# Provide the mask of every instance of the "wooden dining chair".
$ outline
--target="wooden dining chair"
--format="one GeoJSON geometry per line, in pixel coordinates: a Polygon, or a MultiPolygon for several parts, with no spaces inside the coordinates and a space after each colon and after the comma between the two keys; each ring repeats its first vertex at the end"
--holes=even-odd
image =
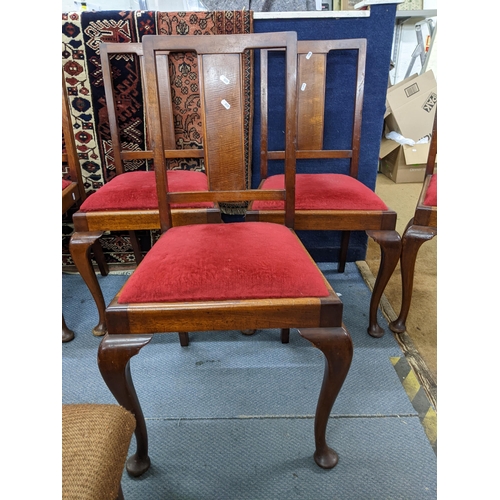
{"type": "Polygon", "coordinates": [[[437,109],[434,119],[429,152],[424,179],[421,191],[413,217],[408,223],[402,237],[402,247],[400,261],[402,284],[402,297],[401,308],[397,319],[390,323],[390,329],[396,333],[402,333],[406,331],[406,322],[410,308],[413,291],[414,272],[418,252],[422,244],[437,236],[437,173],[434,173],[437,153],[437,109]]]}
{"type": "MultiPolygon", "coordinates": [[[[93,335],[102,336],[106,332],[105,317],[105,302],[89,256],[89,249],[102,235],[105,231],[128,231],[133,248],[137,265],[142,259],[142,252],[135,231],[160,229],[160,224],[154,171],[129,170],[129,165],[141,160],[151,161],[152,157],[152,149],[138,150],[132,147],[120,125],[128,111],[127,107],[129,99],[125,90],[121,90],[114,85],[112,59],[117,57],[124,58],[138,57],[142,68],[142,43],[102,43],[100,47],[103,80],[107,105],[116,176],[87,198],[80,208],[73,216],[75,231],[70,241],[70,252],[77,268],[88,287],[96,304],[99,316],[98,324],[93,330],[93,335]]],[[[172,210],[173,225],[181,225],[202,222],[220,222],[221,218],[219,206],[210,201],[173,205],[172,210]]],[[[192,170],[168,170],[170,190],[175,191],[192,191],[205,190],[209,187],[206,173],[192,170]]],[[[203,149],[176,149],[172,103],[168,100],[169,108],[162,107],[163,128],[168,149],[176,151],[170,153],[170,159],[203,158],[203,149]]],[[[158,55],[162,78],[158,80],[162,94],[166,91],[164,87],[169,77],[168,54],[158,55]]],[[[149,128],[146,105],[146,130],[149,128]]]]}
{"type": "MultiPolygon", "coordinates": [[[[86,196],[80,169],[80,164],[71,126],[66,88],[63,74],[62,87],[62,130],[63,136],[62,165],[63,169],[62,186],[62,214],[64,214],[73,207],[77,207],[85,200],[86,196]]],[[[108,271],[103,252],[99,242],[95,242],[89,249],[89,254],[92,254],[96,260],[102,275],[106,275],[108,271]]],[[[74,337],[74,332],[67,325],[63,315],[62,320],[62,342],[70,342],[74,337]]]]}
{"type": "Polygon", "coordinates": [[[294,196],[296,105],[296,32],[206,36],[143,36],[146,80],[162,235],[105,310],[108,332],[102,339],[98,352],[98,364],[102,377],[118,402],[134,414],[137,422],[136,435],[137,451],[126,461],[129,474],[139,476],[149,468],[148,439],[145,420],[132,380],[130,361],[157,334],[163,332],[240,330],[250,328],[299,328],[299,334],[324,353],[326,366],[315,417],[315,461],[322,468],[333,468],[339,457],[326,443],[325,434],[330,412],[349,369],[352,357],[352,341],[342,322],[342,303],[294,232],[294,196]],[[244,163],[243,118],[242,55],[246,49],[279,48],[286,50],[286,74],[281,91],[286,93],[285,186],[275,190],[261,190],[233,187],[236,183],[228,177],[239,175],[234,166],[244,163]],[[161,126],[161,97],[158,88],[159,69],[157,55],[163,51],[189,50],[197,53],[200,70],[201,109],[205,136],[204,160],[209,174],[226,179],[226,187],[209,188],[208,192],[175,193],[169,190],[164,160],[169,151],[161,126]],[[176,227],[172,224],[171,204],[192,201],[246,202],[253,199],[279,199],[285,202],[285,217],[283,223],[239,222],[215,224],[195,224],[176,227]]]}
{"type": "MultiPolygon", "coordinates": [[[[381,337],[384,333],[377,320],[377,311],[383,291],[397,264],[401,246],[400,235],[395,231],[397,215],[369,188],[357,179],[360,167],[361,126],[363,102],[366,58],[366,39],[335,40],[298,41],[297,161],[314,160],[314,173],[296,173],[295,230],[313,230],[342,231],[342,238],[338,272],[344,272],[349,240],[351,231],[364,231],[381,246],[381,263],[370,301],[368,333],[374,337],[381,337]],[[357,54],[356,73],[351,84],[352,103],[346,102],[342,105],[354,109],[351,123],[337,123],[325,116],[327,63],[328,53],[347,51],[357,54]],[[324,141],[327,131],[336,128],[350,130],[350,146],[336,149],[324,149],[324,141]],[[333,173],[336,165],[332,160],[348,162],[345,173],[333,173]]],[[[269,176],[268,165],[270,161],[283,159],[284,151],[270,150],[268,138],[269,132],[268,99],[266,91],[268,53],[264,52],[262,58],[261,83],[261,138],[260,165],[261,189],[276,189],[283,186],[284,177],[280,172],[269,176]]],[[[284,210],[282,201],[251,201],[245,220],[279,222],[283,220],[284,210]]]]}

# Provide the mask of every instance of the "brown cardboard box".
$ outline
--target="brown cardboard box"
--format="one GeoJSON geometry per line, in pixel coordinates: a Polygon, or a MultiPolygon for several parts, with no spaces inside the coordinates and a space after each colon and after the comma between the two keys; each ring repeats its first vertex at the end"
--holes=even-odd
{"type": "Polygon", "coordinates": [[[408,183],[412,182],[419,183],[423,182],[425,175],[425,171],[430,144],[417,144],[413,146],[404,145],[400,145],[394,141],[383,138],[380,153],[380,171],[385,175],[396,183],[408,183]]]}
{"type": "Polygon", "coordinates": [[[423,8],[423,0],[404,0],[403,2],[398,5],[397,9],[400,10],[422,10],[423,8]]]}
{"type": "Polygon", "coordinates": [[[433,72],[430,70],[420,75],[415,74],[387,89],[384,137],[381,142],[379,155],[380,161],[380,171],[396,183],[413,182],[423,182],[430,144],[402,145],[385,137],[388,132],[394,131],[406,138],[416,142],[431,134],[436,109],[437,97],[437,84],[433,72]]]}
{"type": "Polygon", "coordinates": [[[406,138],[418,141],[425,136],[431,133],[436,110],[437,98],[437,83],[431,69],[420,75],[413,75],[399,83],[388,88],[386,102],[386,110],[385,122],[388,129],[399,133],[406,138]]]}
{"type": "MultiPolygon", "coordinates": [[[[393,85],[389,80],[389,85],[387,93],[389,93],[389,88],[391,92],[395,91],[397,88],[407,84],[410,81],[416,78],[419,75],[416,73],[404,80],[393,85]]],[[[386,95],[386,111],[384,115],[384,119],[391,113],[391,109],[386,95]]]]}

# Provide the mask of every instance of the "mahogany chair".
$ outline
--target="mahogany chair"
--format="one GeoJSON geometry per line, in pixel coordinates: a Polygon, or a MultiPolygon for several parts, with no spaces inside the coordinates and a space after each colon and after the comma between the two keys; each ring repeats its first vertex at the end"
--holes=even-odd
{"type": "MultiPolygon", "coordinates": [[[[298,173],[296,177],[295,230],[314,230],[343,231],[338,271],[344,272],[349,240],[351,231],[364,231],[381,246],[381,264],[370,301],[368,333],[374,337],[380,337],[385,333],[377,321],[377,311],[383,291],[397,264],[400,252],[401,242],[399,234],[395,231],[397,216],[371,189],[358,180],[365,67],[366,59],[366,39],[340,40],[298,41],[298,75],[297,160],[315,159],[323,173],[298,173]],[[357,73],[352,82],[353,105],[354,115],[352,121],[351,145],[346,149],[324,149],[323,143],[326,128],[340,125],[326,120],[325,111],[327,56],[331,51],[355,51],[357,55],[357,73]],[[349,165],[347,173],[331,173],[333,160],[348,160],[349,165]]],[[[261,137],[261,189],[276,189],[283,186],[283,174],[268,175],[268,164],[270,160],[283,160],[284,151],[270,151],[268,144],[268,117],[266,87],[264,83],[261,93],[261,137]]],[[[284,217],[283,202],[267,201],[251,201],[245,220],[280,222],[284,217]]],[[[263,52],[261,73],[262,77],[267,82],[267,54],[263,52]]],[[[342,127],[349,127],[350,123],[344,123],[342,127]]]]}
{"type": "MultiPolygon", "coordinates": [[[[63,75],[62,86],[62,126],[64,145],[62,153],[62,164],[65,171],[62,180],[62,214],[64,214],[70,209],[79,205],[86,197],[86,195],[82,180],[78,155],[71,128],[71,124],[69,116],[69,109],[65,83],[63,75]]],[[[100,245],[97,241],[92,247],[93,254],[98,264],[101,274],[106,275],[109,271],[100,245]]],[[[74,337],[74,332],[67,326],[63,315],[62,320],[62,342],[70,342],[74,337]]]]}
{"type": "MultiPolygon", "coordinates": [[[[141,263],[142,253],[135,231],[160,229],[160,225],[154,171],[129,171],[127,162],[152,159],[152,152],[149,148],[143,151],[133,150],[121,135],[120,123],[122,113],[126,113],[128,99],[124,91],[122,96],[114,86],[111,58],[116,55],[125,58],[138,57],[142,67],[142,43],[101,43],[100,48],[103,79],[108,112],[116,175],[113,179],[89,196],[73,216],[75,230],[70,243],[70,252],[77,268],[92,294],[97,307],[99,318],[98,324],[93,330],[94,335],[101,336],[106,333],[104,298],[89,258],[89,247],[101,237],[104,231],[128,231],[134,251],[136,263],[141,263]]],[[[221,222],[220,208],[211,201],[176,204],[172,209],[173,225],[180,225],[203,222],[221,222]]],[[[168,174],[171,191],[190,191],[207,190],[209,181],[206,174],[198,171],[184,170],[169,170],[168,174]]],[[[165,143],[171,151],[168,158],[203,158],[203,149],[176,149],[171,101],[169,101],[169,108],[162,107],[162,114],[164,123],[165,143]]],[[[168,77],[168,54],[158,55],[162,76],[159,82],[163,95],[168,77]]]]}
{"type": "Polygon", "coordinates": [[[402,237],[402,248],[400,260],[402,283],[402,302],[398,318],[389,324],[390,328],[394,333],[403,333],[406,329],[406,322],[410,308],[412,295],[415,266],[418,251],[422,244],[430,240],[437,235],[437,173],[434,173],[437,151],[437,110],[434,119],[430,146],[423,185],[415,211],[414,216],[408,223],[402,237]]]}
{"type": "Polygon", "coordinates": [[[240,330],[251,328],[298,328],[300,334],[323,352],[326,365],[315,418],[315,461],[322,468],[333,468],[339,457],[326,443],[325,433],[331,409],[349,369],[353,351],[351,337],[342,324],[342,303],[293,231],[294,217],[294,196],[296,104],[296,32],[291,32],[206,36],[144,36],[143,41],[147,90],[162,234],[106,309],[108,332],[102,339],[98,352],[98,364],[102,377],[119,404],[133,413],[137,422],[136,433],[137,451],[126,461],[129,474],[139,476],[149,468],[148,441],[145,419],[132,381],[130,361],[159,332],[240,330]],[[167,145],[160,124],[161,109],[157,81],[160,76],[157,55],[165,51],[189,50],[197,53],[199,63],[206,166],[210,174],[230,175],[233,166],[244,163],[243,118],[242,55],[245,49],[279,48],[286,50],[286,105],[285,186],[275,190],[233,189],[234,182],[228,179],[228,187],[204,192],[176,193],[169,191],[165,165],[167,145]],[[232,202],[245,202],[253,199],[279,199],[285,202],[285,223],[237,222],[214,224],[195,224],[173,228],[170,204],[203,200],[232,202]]]}

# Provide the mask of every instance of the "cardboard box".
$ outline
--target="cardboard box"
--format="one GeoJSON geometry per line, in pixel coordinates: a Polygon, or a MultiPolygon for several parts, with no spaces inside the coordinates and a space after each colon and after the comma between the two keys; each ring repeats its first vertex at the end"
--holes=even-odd
{"type": "Polygon", "coordinates": [[[423,0],[405,0],[397,6],[398,11],[399,10],[406,10],[404,11],[413,10],[422,10],[423,8],[423,0]]]}
{"type": "Polygon", "coordinates": [[[420,75],[413,75],[399,83],[388,88],[387,92],[386,103],[385,123],[390,131],[395,131],[407,138],[412,139],[416,142],[427,135],[431,133],[436,110],[437,98],[437,82],[431,69],[420,75]]]}
{"type": "Polygon", "coordinates": [[[380,150],[380,171],[385,175],[396,183],[409,183],[411,182],[420,183],[424,181],[426,165],[429,152],[430,144],[417,144],[413,146],[405,145],[400,145],[394,141],[383,138],[380,150]]]}
{"type": "Polygon", "coordinates": [[[423,182],[425,175],[425,164],[413,165],[406,165],[404,157],[403,146],[400,146],[387,156],[380,160],[380,171],[387,177],[397,183],[419,183],[423,182]]]}

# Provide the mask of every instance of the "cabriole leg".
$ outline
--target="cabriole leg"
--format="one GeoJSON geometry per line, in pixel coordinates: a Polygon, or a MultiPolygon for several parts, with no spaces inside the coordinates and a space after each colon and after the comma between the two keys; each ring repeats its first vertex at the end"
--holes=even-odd
{"type": "Polygon", "coordinates": [[[413,225],[407,227],[403,236],[402,242],[401,263],[402,291],[402,300],[401,309],[398,318],[389,325],[391,330],[396,333],[403,333],[406,329],[406,321],[410,307],[413,289],[413,285],[415,265],[418,251],[422,244],[432,239],[437,233],[437,228],[425,226],[413,225]]]}
{"type": "Polygon", "coordinates": [[[150,459],[148,455],[148,436],[144,416],[133,383],[130,371],[130,359],[137,354],[146,345],[150,342],[153,334],[141,335],[114,335],[106,334],[101,341],[98,351],[98,366],[104,381],[119,404],[134,414],[136,421],[135,433],[137,448],[136,453],[127,460],[126,468],[130,475],[136,477],[144,473],[150,467],[150,459]]]}
{"type": "Polygon", "coordinates": [[[91,293],[97,308],[99,319],[98,323],[93,329],[92,333],[96,336],[103,336],[107,331],[105,319],[105,305],[104,298],[91,262],[90,255],[90,250],[103,233],[101,232],[75,232],[71,237],[69,247],[72,258],[79,272],[91,293]]]}
{"type": "Polygon", "coordinates": [[[353,353],[352,339],[346,329],[342,327],[335,328],[313,328],[299,329],[300,335],[322,351],[325,357],[325,370],[316,411],[314,428],[316,449],[314,455],[314,459],[317,465],[325,469],[332,469],[338,462],[338,454],[326,444],[326,430],[331,410],[348,373],[351,364],[353,353]]]}
{"type": "Polygon", "coordinates": [[[380,266],[371,296],[369,312],[369,325],[367,331],[370,336],[378,338],[384,336],[384,331],[377,322],[377,312],[382,295],[389,280],[393,273],[401,254],[401,236],[394,230],[371,230],[366,232],[372,239],[380,245],[381,253],[381,257],[380,266]]]}

